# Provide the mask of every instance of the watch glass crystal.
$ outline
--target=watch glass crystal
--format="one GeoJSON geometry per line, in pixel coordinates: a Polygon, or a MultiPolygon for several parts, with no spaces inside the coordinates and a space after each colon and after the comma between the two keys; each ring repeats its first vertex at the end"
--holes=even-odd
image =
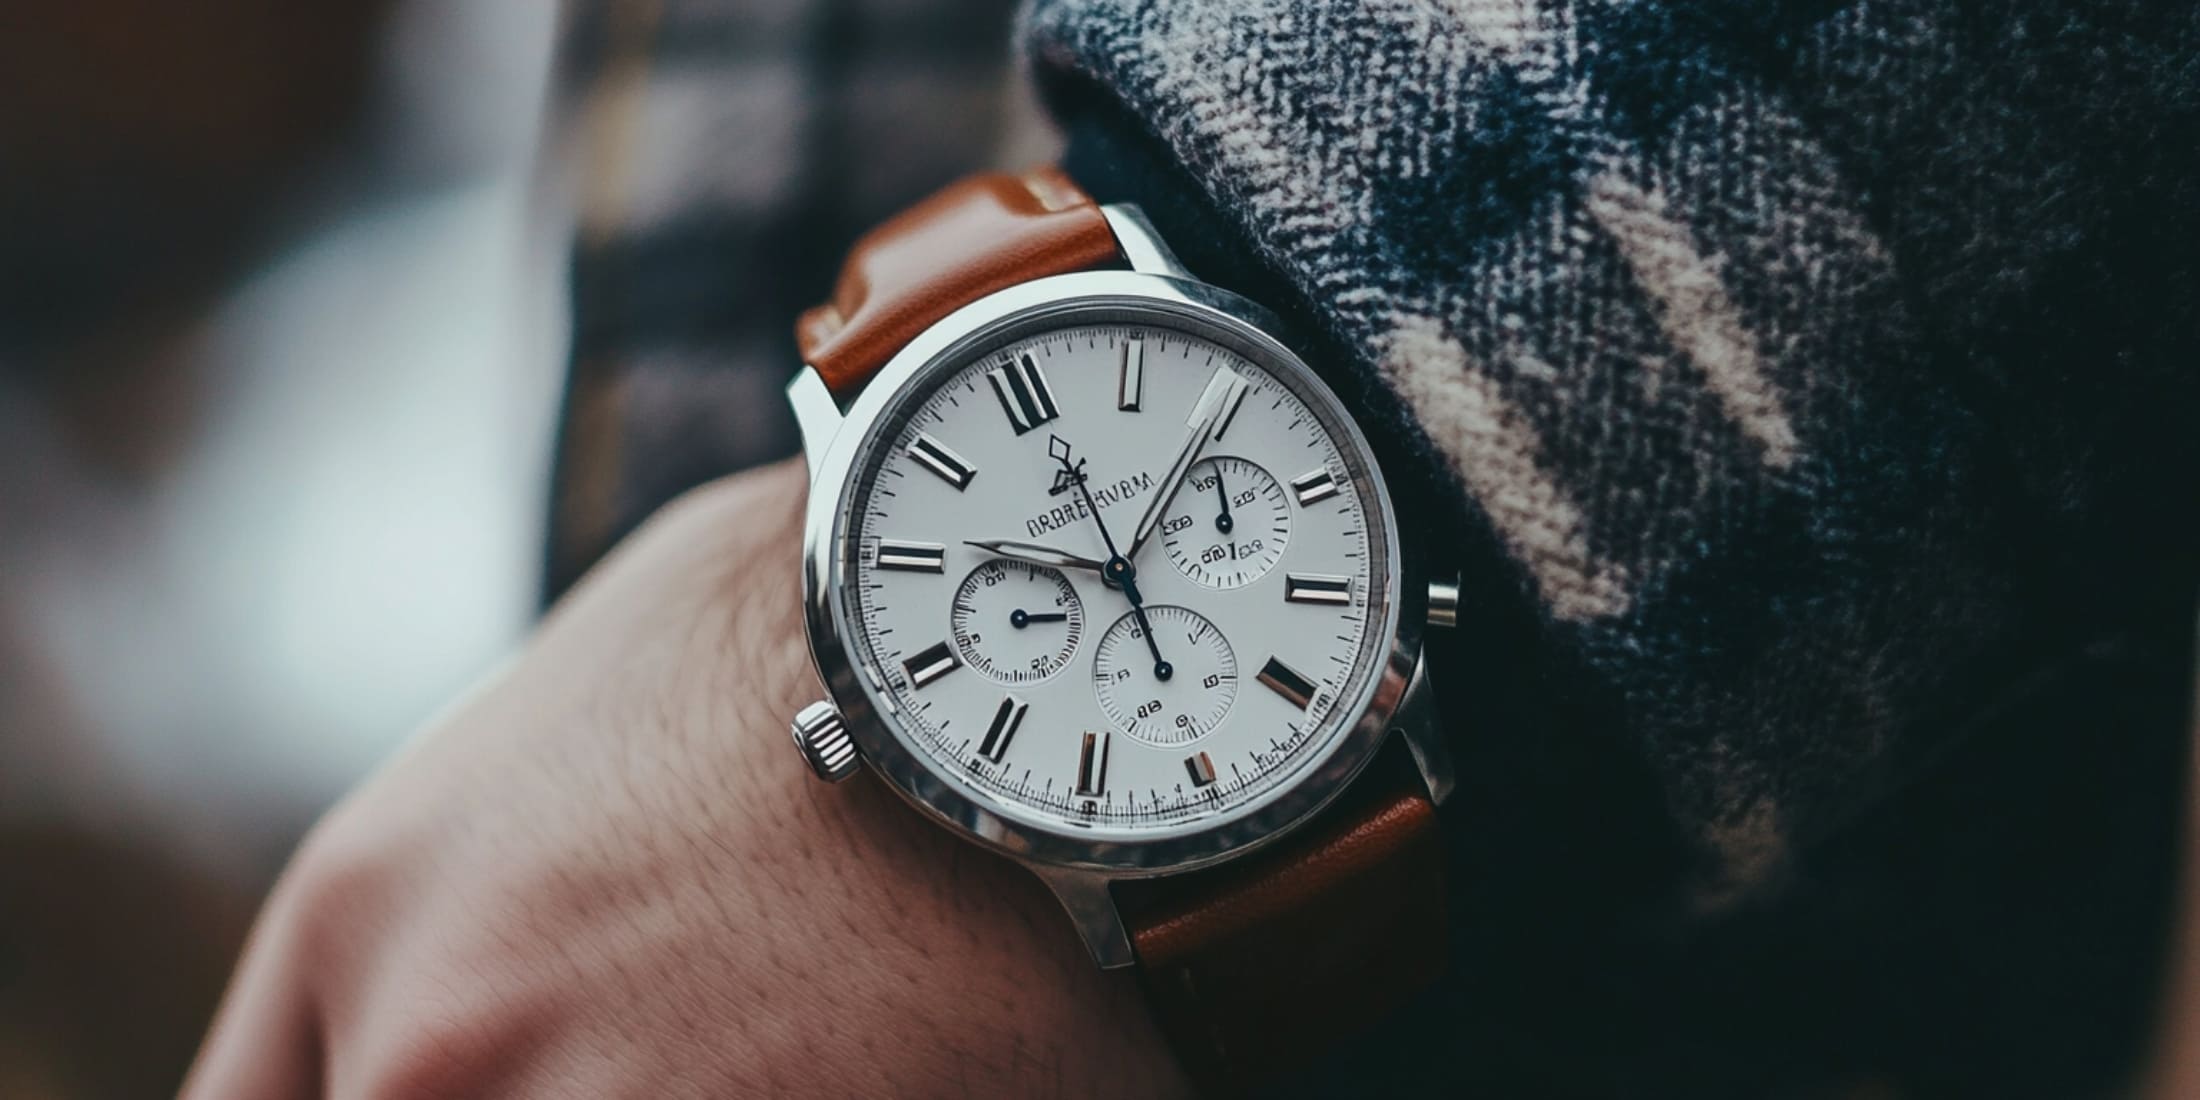
{"type": "Polygon", "coordinates": [[[857,675],[879,718],[932,774],[995,812],[1054,833],[1126,840],[1171,836],[1254,811],[1323,760],[1368,705],[1396,628],[1397,547],[1389,508],[1363,439],[1310,370],[1274,343],[1213,324],[1129,305],[1093,304],[1009,320],[922,368],[891,397],[855,456],[838,515],[835,614],[857,675]]]}

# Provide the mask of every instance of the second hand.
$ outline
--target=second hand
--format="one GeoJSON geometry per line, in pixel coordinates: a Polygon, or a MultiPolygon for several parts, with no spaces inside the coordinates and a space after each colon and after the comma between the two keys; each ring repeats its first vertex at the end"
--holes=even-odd
{"type": "Polygon", "coordinates": [[[1066,452],[1056,456],[1067,475],[1077,487],[1081,497],[1095,521],[1109,555],[1103,571],[1104,578],[1116,584],[1131,605],[1133,614],[1154,660],[1154,674],[1157,680],[1166,681],[1173,677],[1173,666],[1162,655],[1135,582],[1136,571],[1130,562],[1117,551],[1098,508],[1090,493],[1080,469],[1069,462],[1066,452]]]}

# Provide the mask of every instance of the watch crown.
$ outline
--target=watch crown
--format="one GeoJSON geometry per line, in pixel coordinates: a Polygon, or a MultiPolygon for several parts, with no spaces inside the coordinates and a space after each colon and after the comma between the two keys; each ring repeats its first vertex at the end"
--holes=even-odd
{"type": "Polygon", "coordinates": [[[1429,625],[1444,628],[1456,628],[1461,594],[1461,585],[1459,576],[1455,575],[1446,580],[1429,582],[1426,608],[1426,620],[1429,625]]]}
{"type": "Polygon", "coordinates": [[[793,737],[804,759],[819,778],[829,782],[839,782],[854,774],[860,763],[859,753],[837,709],[828,701],[816,701],[801,709],[791,723],[793,737]]]}

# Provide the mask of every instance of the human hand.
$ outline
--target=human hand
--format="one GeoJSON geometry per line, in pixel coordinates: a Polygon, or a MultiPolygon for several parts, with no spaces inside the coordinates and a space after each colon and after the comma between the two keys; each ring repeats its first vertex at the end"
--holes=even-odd
{"type": "Polygon", "coordinates": [[[815,783],[787,742],[786,717],[818,692],[799,629],[800,464],[787,463],[696,492],[651,521],[563,600],[520,656],[338,807],[309,837],[267,905],[220,1016],[183,1092],[189,1100],[270,1100],[289,1097],[879,1095],[1162,1096],[1186,1091],[1128,976],[1096,970],[1049,895],[1023,870],[929,825],[868,776],[832,789],[815,783]]]}

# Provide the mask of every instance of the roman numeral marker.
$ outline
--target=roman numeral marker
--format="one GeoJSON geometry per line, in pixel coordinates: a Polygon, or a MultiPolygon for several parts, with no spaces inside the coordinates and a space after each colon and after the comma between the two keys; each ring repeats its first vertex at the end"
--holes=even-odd
{"type": "Polygon", "coordinates": [[[988,371],[986,377],[1017,435],[1022,435],[1059,416],[1059,411],[1043,374],[1030,354],[1024,354],[1014,363],[996,367],[988,371]]]}
{"type": "Polygon", "coordinates": [[[945,548],[942,544],[886,539],[881,539],[878,546],[877,566],[882,569],[937,573],[944,573],[945,548]]]}
{"type": "Polygon", "coordinates": [[[1199,752],[1187,758],[1184,763],[1187,771],[1195,787],[1208,787],[1216,782],[1216,774],[1211,760],[1206,752],[1199,752]]]}
{"type": "Polygon", "coordinates": [[[966,460],[927,434],[919,433],[909,447],[909,453],[913,459],[952,485],[959,491],[965,490],[977,472],[966,460]]]}
{"type": "Polygon", "coordinates": [[[960,661],[952,651],[948,642],[944,640],[905,660],[903,664],[914,688],[922,688],[960,667],[960,661]]]}
{"type": "Polygon", "coordinates": [[[1075,791],[1076,795],[1082,797],[1097,797],[1104,793],[1110,740],[1109,735],[1104,733],[1085,732],[1082,739],[1075,791]]]}
{"type": "Polygon", "coordinates": [[[1249,392],[1249,383],[1244,377],[1226,367],[1218,369],[1195,404],[1187,422],[1188,426],[1198,424],[1219,403],[1220,409],[1209,435],[1210,440],[1221,440],[1249,392]]]}
{"type": "Polygon", "coordinates": [[[1299,504],[1304,508],[1337,495],[1338,487],[1326,467],[1305,473],[1292,480],[1291,484],[1299,504]]]}
{"type": "Polygon", "coordinates": [[[1316,685],[1305,676],[1272,656],[1259,672],[1257,680],[1300,709],[1308,707],[1316,691],[1316,685]]]}
{"type": "Polygon", "coordinates": [[[1143,340],[1134,338],[1125,341],[1119,366],[1118,407],[1120,411],[1139,412],[1142,393],[1143,356],[1143,340]]]}
{"type": "Polygon", "coordinates": [[[1288,602],[1348,606],[1351,601],[1351,582],[1349,577],[1333,575],[1301,573],[1286,573],[1284,599],[1288,602]]]}
{"type": "Polygon", "coordinates": [[[991,721],[984,736],[979,749],[980,754],[995,764],[1002,762],[1011,742],[1027,713],[1028,704],[1011,695],[1004,698],[991,721]]]}

